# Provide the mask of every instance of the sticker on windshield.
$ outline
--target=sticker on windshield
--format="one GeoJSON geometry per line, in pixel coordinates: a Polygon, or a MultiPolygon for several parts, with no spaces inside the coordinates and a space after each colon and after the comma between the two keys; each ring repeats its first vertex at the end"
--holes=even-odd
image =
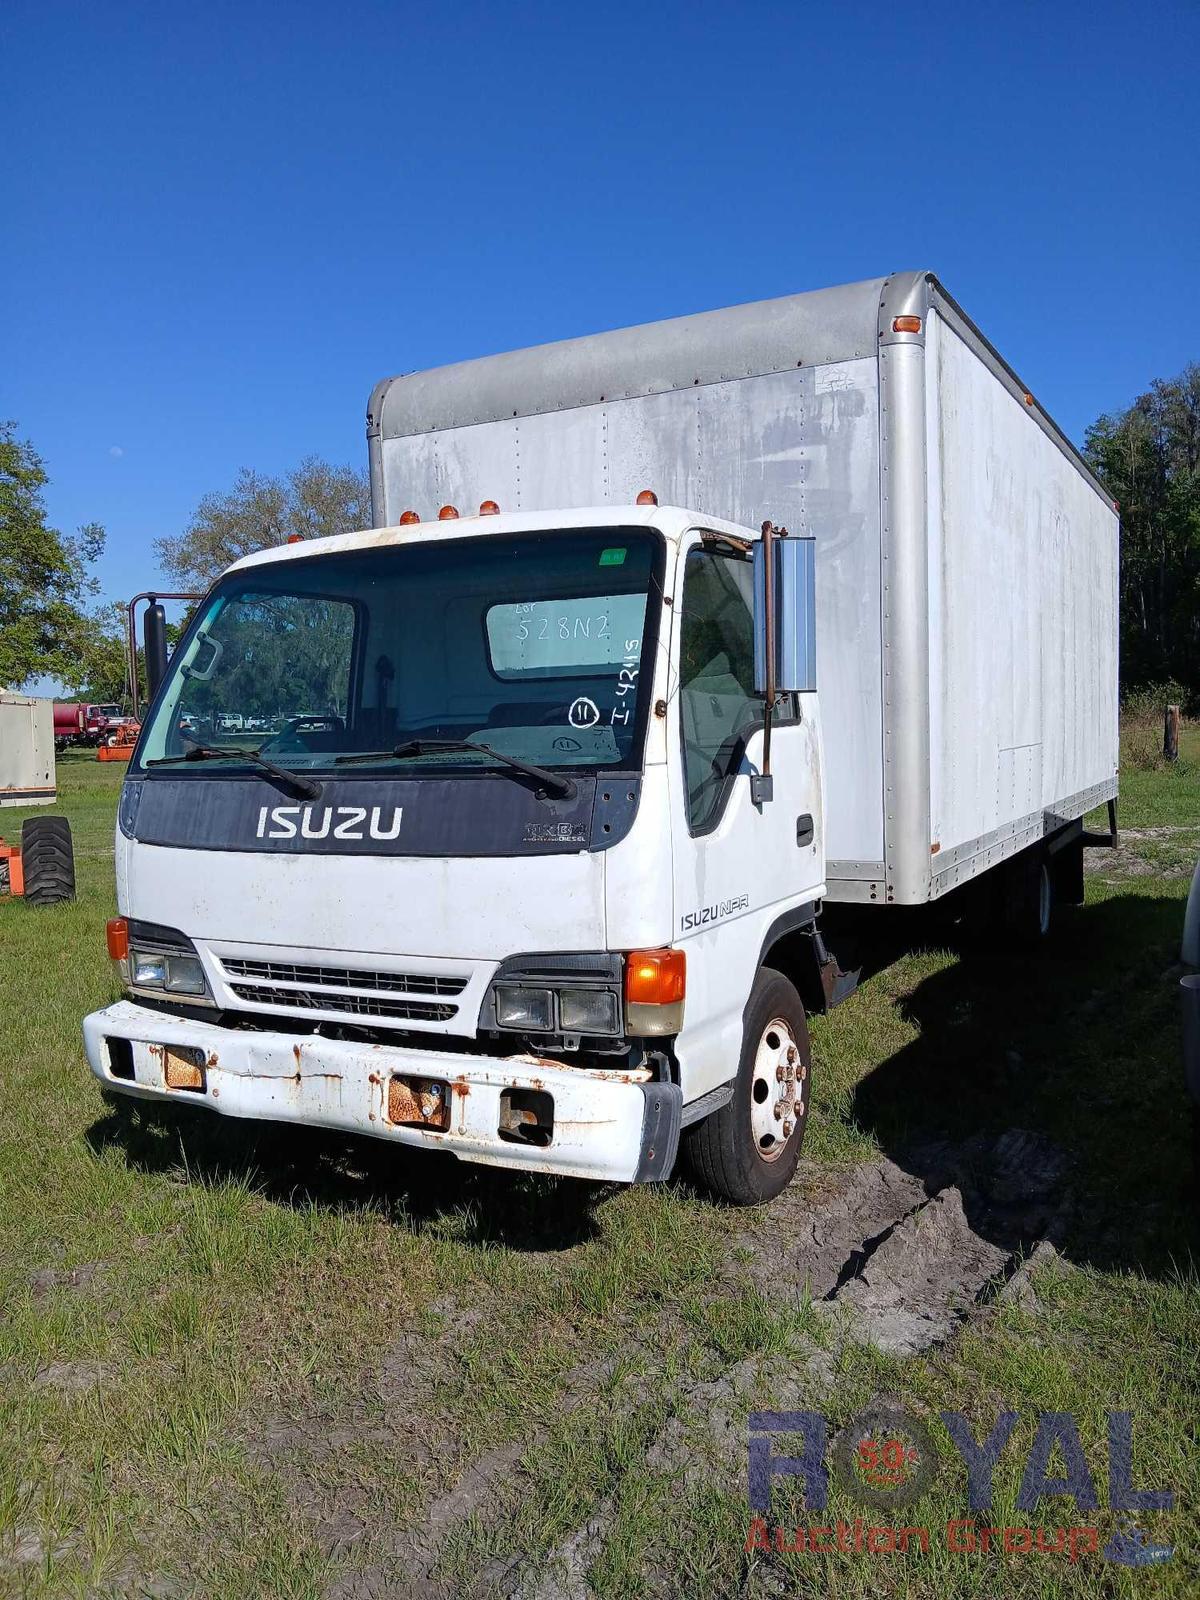
{"type": "MultiPolygon", "coordinates": [[[[499,604],[487,608],[486,629],[492,669],[501,679],[525,676],[587,675],[622,665],[624,641],[643,631],[647,602],[645,593],[590,596],[499,604]]],[[[625,552],[616,550],[623,560],[625,552]]]]}
{"type": "Polygon", "coordinates": [[[598,565],[603,566],[619,566],[624,564],[627,552],[624,547],[605,548],[599,556],[598,565]]]}
{"type": "Polygon", "coordinates": [[[584,729],[595,726],[600,721],[600,710],[594,701],[587,697],[578,697],[571,705],[568,712],[568,720],[573,727],[584,729]]]}

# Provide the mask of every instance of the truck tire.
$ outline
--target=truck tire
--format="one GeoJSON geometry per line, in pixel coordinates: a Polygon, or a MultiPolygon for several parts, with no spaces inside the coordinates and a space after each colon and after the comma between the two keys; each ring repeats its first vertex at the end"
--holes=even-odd
{"type": "Polygon", "coordinates": [[[1054,900],[1054,876],[1049,858],[1039,847],[1023,850],[1005,864],[1002,889],[1004,926],[1007,933],[1019,943],[1035,944],[1044,939],[1050,931],[1054,900]]]}
{"type": "Polygon", "coordinates": [[[762,968],[758,973],[745,1010],[742,1052],[732,1097],[725,1106],[685,1133],[684,1157],[695,1179],[715,1196],[737,1205],[758,1205],[775,1198],[791,1181],[798,1163],[809,1110],[811,1090],[811,1053],[806,1016],[799,993],[788,979],[774,969],[762,968]]]}
{"type": "Polygon", "coordinates": [[[25,900],[32,905],[46,905],[73,900],[76,892],[72,839],[69,821],[65,817],[49,815],[28,818],[23,822],[21,848],[25,900]]]}

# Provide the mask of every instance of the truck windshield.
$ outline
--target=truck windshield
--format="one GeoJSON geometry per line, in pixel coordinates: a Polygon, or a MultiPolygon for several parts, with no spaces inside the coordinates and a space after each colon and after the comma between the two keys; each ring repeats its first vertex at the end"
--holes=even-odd
{"type": "MultiPolygon", "coordinates": [[[[261,566],[229,576],[207,597],[176,652],[138,753],[139,767],[186,753],[194,745],[228,753],[228,767],[247,766],[246,752],[256,751],[290,769],[354,774],[495,769],[496,757],[469,749],[472,742],[543,767],[637,769],[641,763],[664,562],[662,538],[651,530],[614,528],[471,537],[369,548],[261,566]],[[468,741],[462,748],[391,754],[414,741],[468,741]],[[349,756],[372,757],[347,766],[349,756]]],[[[158,769],[173,776],[192,771],[191,763],[158,769]]],[[[210,754],[202,767],[208,777],[223,764],[210,754]]]]}

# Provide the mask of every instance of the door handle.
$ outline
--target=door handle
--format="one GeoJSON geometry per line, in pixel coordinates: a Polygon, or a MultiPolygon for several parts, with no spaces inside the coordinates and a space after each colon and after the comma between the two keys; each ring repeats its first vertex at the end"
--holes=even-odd
{"type": "Polygon", "coordinates": [[[812,814],[804,813],[797,818],[796,829],[796,843],[798,847],[806,847],[813,843],[815,830],[814,821],[812,814]]]}

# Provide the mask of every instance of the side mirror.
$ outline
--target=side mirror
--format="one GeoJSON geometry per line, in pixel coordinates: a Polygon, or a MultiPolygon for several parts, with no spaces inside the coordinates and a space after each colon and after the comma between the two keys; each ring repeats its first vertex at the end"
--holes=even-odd
{"type": "Polygon", "coordinates": [[[815,653],[815,541],[809,537],[793,537],[764,521],[761,542],[754,546],[755,688],[765,698],[762,770],[750,776],[751,802],[759,807],[774,798],[770,762],[773,709],[780,695],[816,689],[815,653]]]}
{"type": "Polygon", "coordinates": [[[152,701],[166,674],[168,662],[165,610],[161,603],[153,602],[147,608],[144,619],[144,654],[148,699],[152,701]]]}
{"type": "Polygon", "coordinates": [[[815,540],[811,537],[793,537],[772,528],[754,548],[755,689],[760,694],[771,696],[796,692],[810,692],[816,689],[815,592],[815,540]]]}

